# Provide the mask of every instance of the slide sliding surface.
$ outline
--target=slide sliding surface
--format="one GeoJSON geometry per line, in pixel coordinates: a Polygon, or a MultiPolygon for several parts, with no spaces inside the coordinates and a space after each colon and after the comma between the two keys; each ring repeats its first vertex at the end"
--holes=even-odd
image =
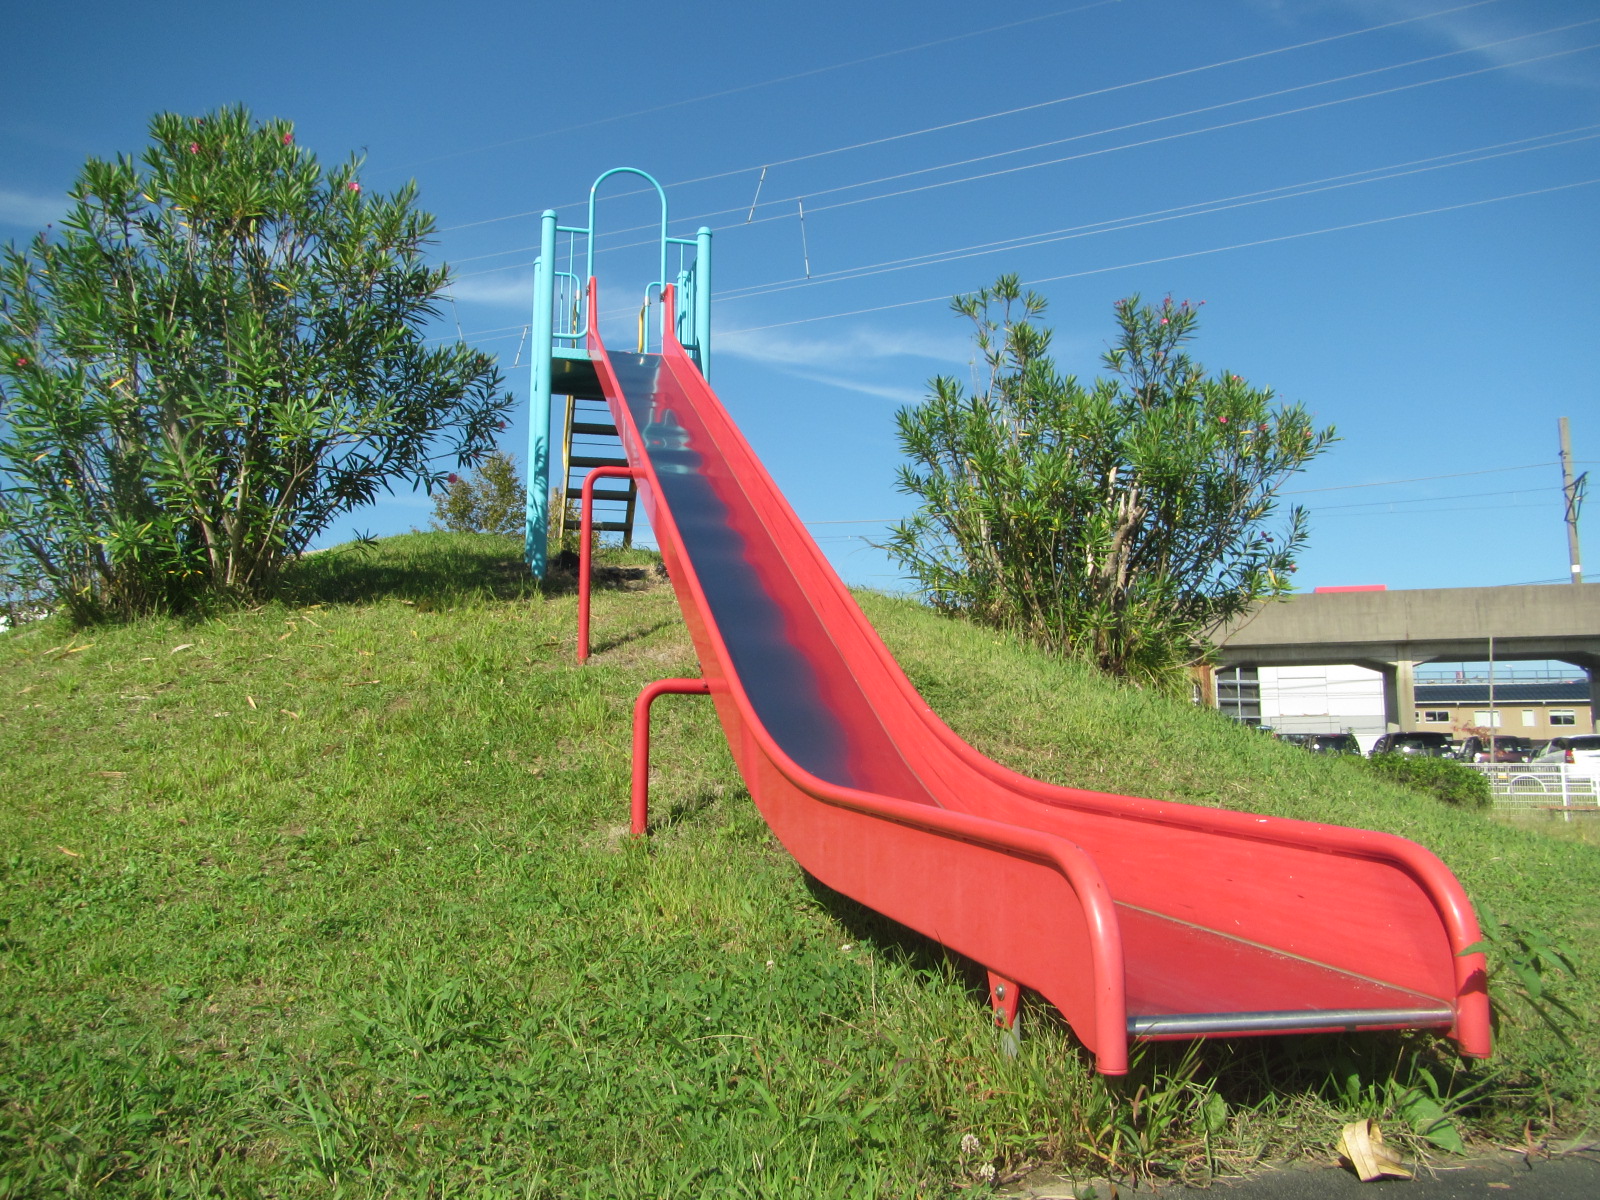
{"type": "Polygon", "coordinates": [[[589,346],[739,770],[765,820],[802,866],[824,883],[975,960],[1001,979],[1033,989],[1057,1006],[1107,1074],[1126,1071],[1129,1039],[1427,1027],[1449,1032],[1468,1056],[1490,1053],[1483,956],[1460,952],[1479,938],[1471,906],[1451,872],[1425,848],[1391,835],[1052,786],[1011,772],[964,744],[922,701],[682,348],[669,334],[662,354],[610,354],[592,331],[589,346]]]}

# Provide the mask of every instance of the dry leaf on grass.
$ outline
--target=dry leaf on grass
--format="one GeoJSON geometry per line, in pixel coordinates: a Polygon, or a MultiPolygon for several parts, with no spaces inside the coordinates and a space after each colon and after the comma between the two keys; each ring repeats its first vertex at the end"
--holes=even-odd
{"type": "Polygon", "coordinates": [[[1412,1172],[1385,1143],[1380,1129],[1375,1121],[1367,1119],[1348,1123],[1343,1128],[1338,1148],[1341,1155],[1363,1182],[1371,1182],[1387,1178],[1412,1179],[1412,1172]]]}
{"type": "Polygon", "coordinates": [[[75,640],[61,646],[51,648],[44,651],[44,655],[60,653],[63,657],[84,651],[93,647],[96,643],[86,643],[82,645],[76,645],[75,640]]]}
{"type": "Polygon", "coordinates": [[[173,647],[169,652],[169,654],[175,654],[181,651],[193,648],[195,644],[191,643],[184,643],[173,647]]]}

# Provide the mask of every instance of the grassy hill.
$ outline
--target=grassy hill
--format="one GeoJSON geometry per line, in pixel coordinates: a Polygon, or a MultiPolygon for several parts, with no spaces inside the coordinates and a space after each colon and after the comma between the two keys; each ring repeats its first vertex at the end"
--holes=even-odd
{"type": "MultiPolygon", "coordinates": [[[[975,970],[804,877],[752,810],[707,703],[670,697],[657,704],[653,837],[626,839],[630,703],[648,679],[698,672],[675,602],[648,555],[613,552],[595,604],[596,658],[577,670],[571,583],[533,587],[506,539],[416,535],[316,554],[298,566],[286,602],[211,617],[72,632],[52,623],[0,636],[0,1197],[108,1192],[151,1195],[934,1196],[1013,1178],[1034,1166],[1203,1177],[1265,1159],[1328,1151],[1341,1120],[1376,1115],[1391,1138],[1569,1138],[1592,1116],[1600,1038],[1586,1021],[1565,1045],[1508,986],[1497,1060],[1466,1068],[1429,1036],[1240,1040],[1150,1048],[1126,1082],[1101,1081],[1052,1011],[1035,1004],[1016,1060],[995,1043],[975,970]]],[[[1008,765],[1057,782],[1392,830],[1431,846],[1499,920],[1571,946],[1582,965],[1599,962],[1600,847],[1444,806],[1370,777],[1357,763],[1319,759],[1236,727],[1217,714],[1119,687],[1001,636],[934,617],[914,604],[867,593],[861,602],[930,702],[959,732],[1008,765]]],[[[1561,993],[1585,1015],[1600,997],[1587,975],[1561,993]]]]}

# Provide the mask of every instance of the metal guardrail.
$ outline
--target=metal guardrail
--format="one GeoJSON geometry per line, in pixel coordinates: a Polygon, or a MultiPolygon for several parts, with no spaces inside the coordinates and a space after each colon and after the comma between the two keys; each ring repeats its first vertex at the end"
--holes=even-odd
{"type": "Polygon", "coordinates": [[[1600,812],[1600,787],[1594,777],[1574,772],[1570,765],[1559,763],[1497,764],[1483,763],[1462,763],[1486,776],[1490,786],[1494,807],[1505,811],[1529,811],[1600,812]]]}

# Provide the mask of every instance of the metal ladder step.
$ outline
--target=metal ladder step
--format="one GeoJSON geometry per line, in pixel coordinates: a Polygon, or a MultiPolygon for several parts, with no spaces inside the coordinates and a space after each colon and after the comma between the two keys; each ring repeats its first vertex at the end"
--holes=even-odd
{"type": "MultiPolygon", "coordinates": [[[[557,517],[557,528],[565,531],[576,515],[578,497],[587,474],[596,467],[627,467],[629,463],[620,444],[620,434],[611,412],[601,397],[585,395],[567,398],[562,450],[566,471],[561,481],[561,494],[565,498],[557,517]],[[574,438],[586,439],[583,443],[575,444],[574,438]]],[[[633,480],[628,478],[603,479],[605,485],[592,493],[594,499],[609,505],[602,513],[611,520],[601,520],[602,512],[596,511],[593,527],[597,532],[621,534],[623,546],[630,546],[636,522],[637,488],[633,480]]]]}
{"type": "Polygon", "coordinates": [[[573,455],[568,461],[571,468],[591,468],[605,466],[629,466],[627,458],[587,456],[573,455]]]}

